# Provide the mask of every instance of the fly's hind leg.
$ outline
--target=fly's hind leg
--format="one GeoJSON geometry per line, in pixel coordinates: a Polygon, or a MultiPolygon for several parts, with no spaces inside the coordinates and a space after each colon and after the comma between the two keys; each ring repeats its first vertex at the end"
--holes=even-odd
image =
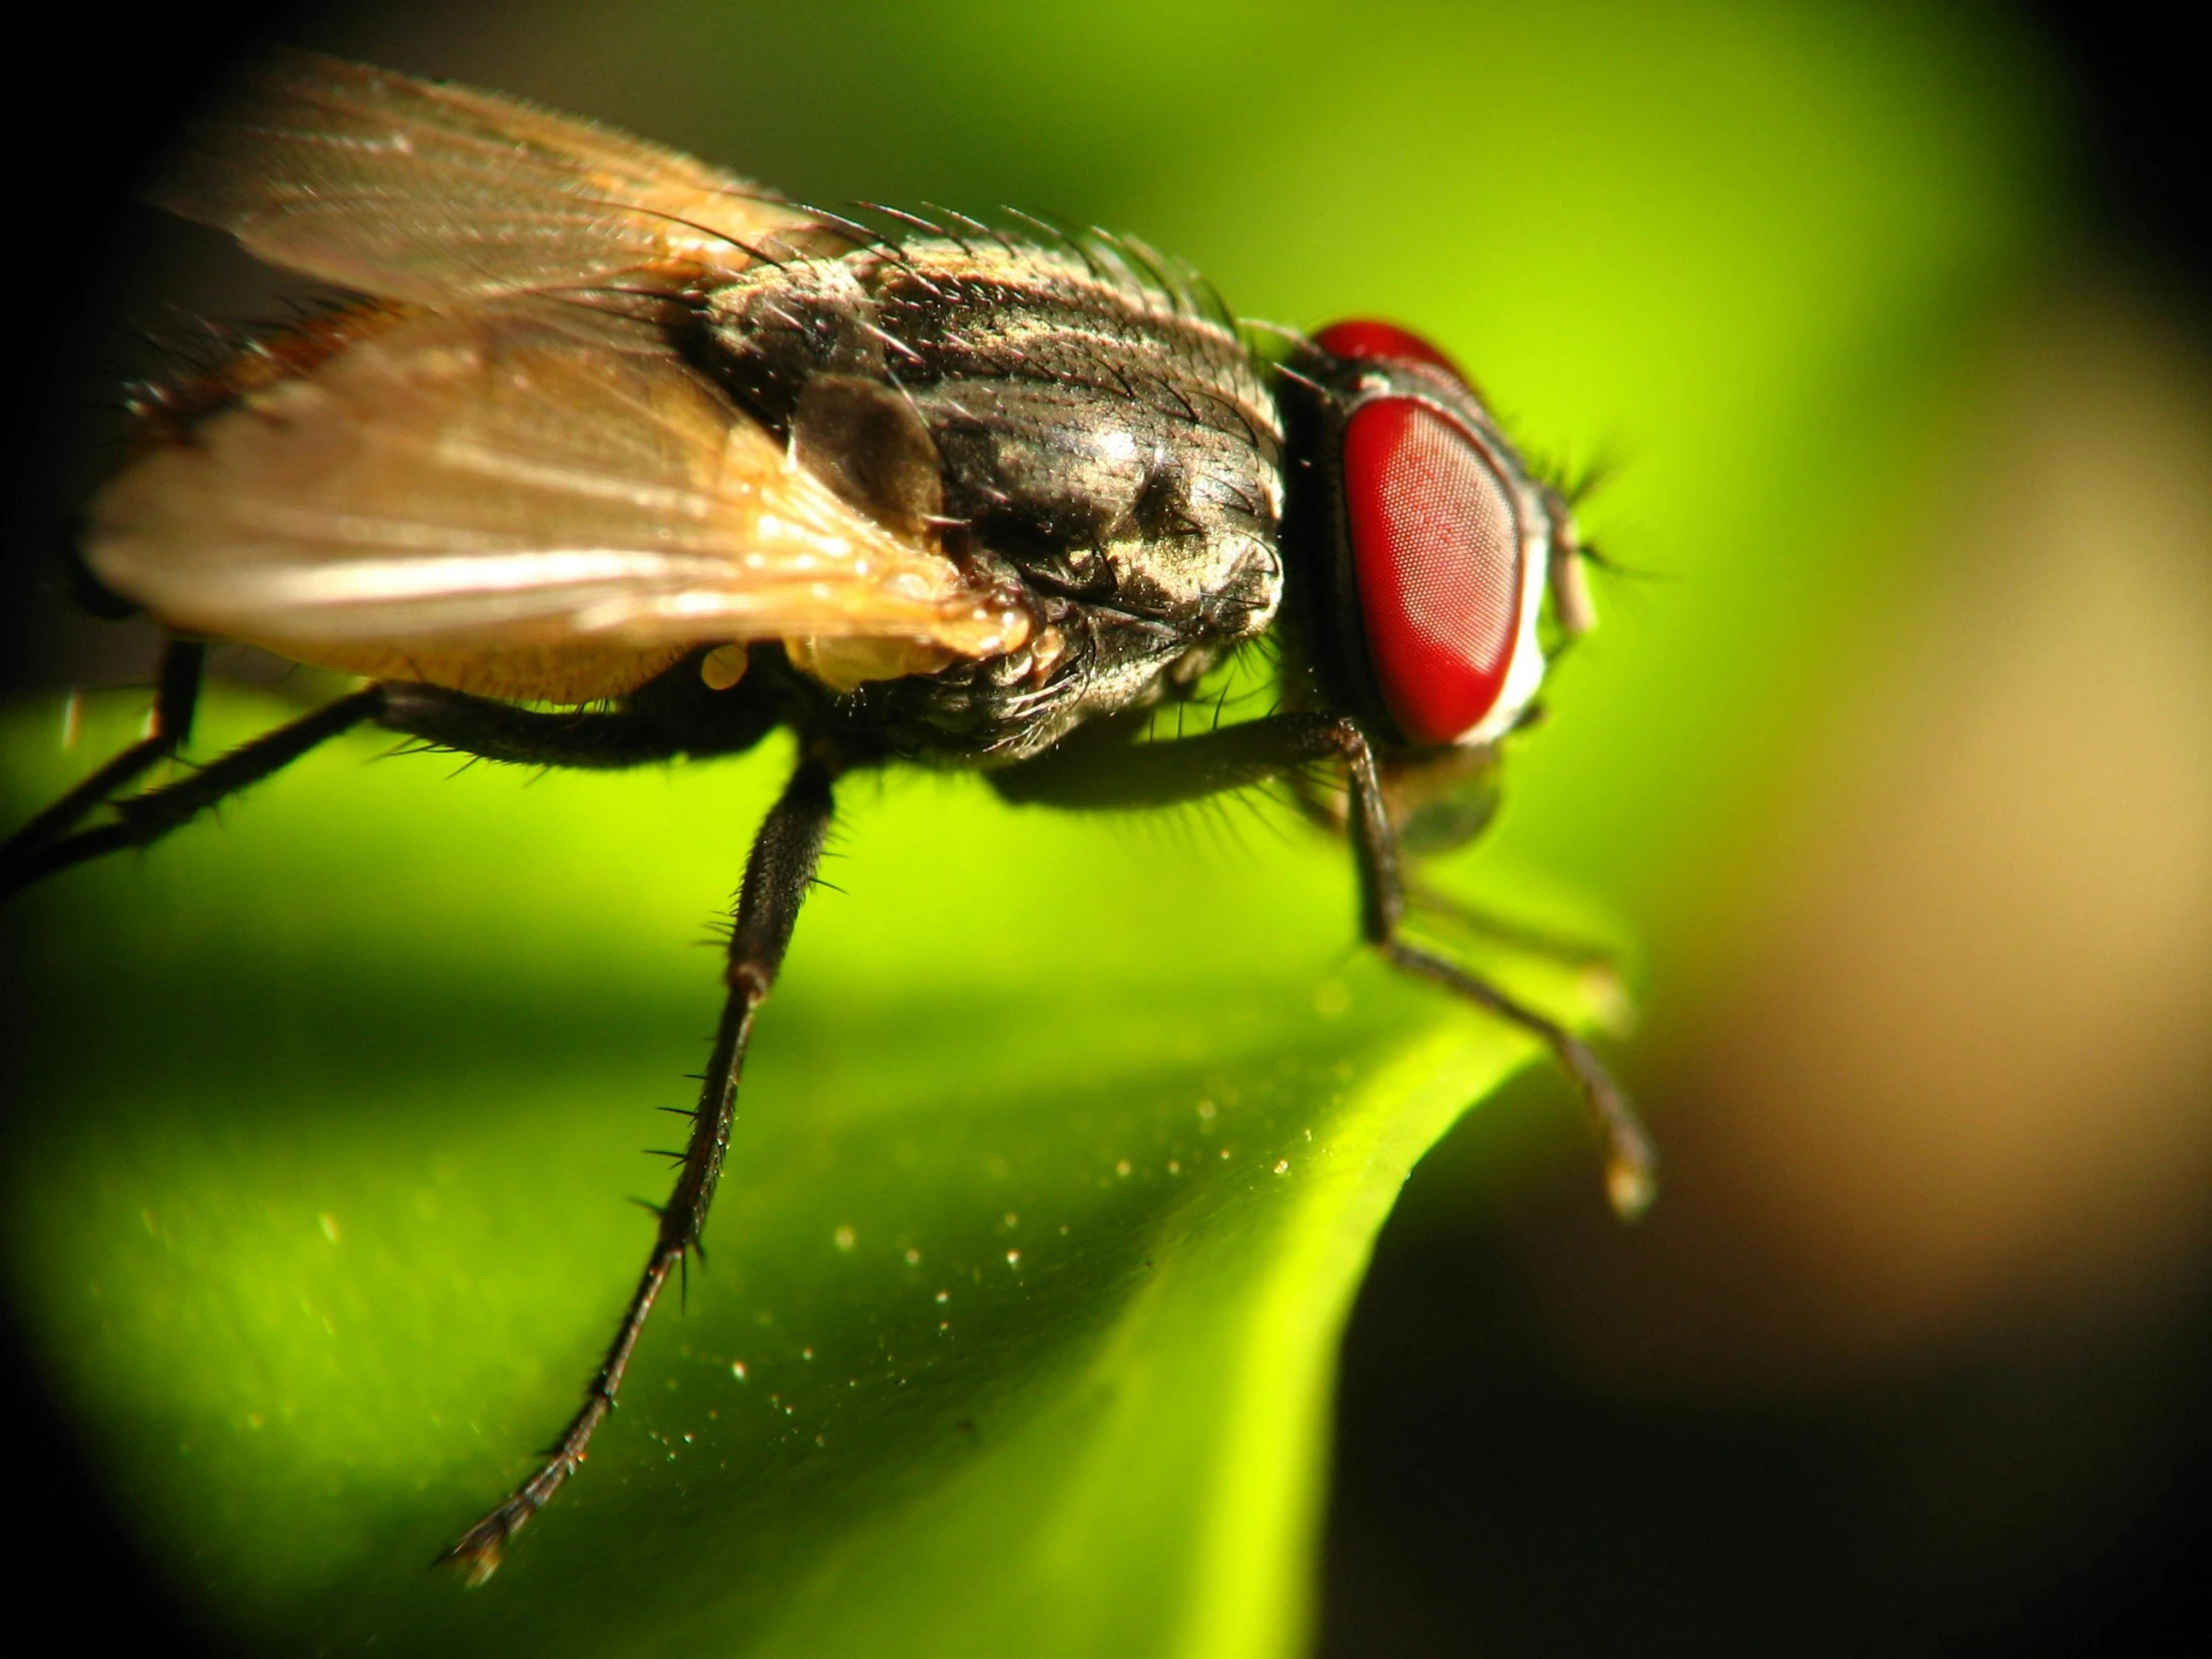
{"type": "Polygon", "coordinates": [[[692,735],[631,711],[544,713],[437,687],[399,682],[374,683],[259,737],[173,784],[113,801],[109,796],[176,750],[189,726],[199,667],[197,642],[181,642],[192,650],[165,660],[162,691],[156,701],[155,732],[31,821],[0,851],[0,898],[77,863],[125,848],[149,846],[222,802],[272,775],[324,742],[364,724],[490,760],[554,767],[612,770],[666,760],[685,750],[692,735]],[[117,815],[111,823],[69,832],[72,826],[105,803],[117,815]]]}
{"type": "Polygon", "coordinates": [[[1319,715],[1285,714],[1190,737],[1149,743],[1076,738],[1032,761],[990,775],[995,788],[1009,801],[1083,809],[1169,805],[1283,778],[1301,779],[1323,764],[1342,768],[1350,790],[1344,829],[1354,849],[1359,879],[1363,935],[1395,967],[1443,987],[1542,1039],[1580,1088],[1607,1153],[1606,1190],[1616,1214],[1631,1220],[1648,1206],[1656,1190],[1656,1151],[1626,1096],[1596,1054],[1563,1026],[1500,988],[1401,936],[1409,898],[1396,836],[1389,820],[1371,747],[1355,721],[1319,715]]]}
{"type": "Polygon", "coordinates": [[[613,1406],[644,1324],[673,1269],[696,1250],[722,1170],[734,1117],[738,1085],[756,1011],[774,984],[805,895],[813,882],[832,812],[831,771],[811,759],[795,774],[754,840],[735,912],[724,973],[726,1001],[675,1188],[660,1215],[655,1243],[612,1342],[586,1386],[583,1403],[529,1477],[449,1548],[439,1560],[460,1566],[476,1584],[496,1570],[507,1542],[554,1494],[584,1461],[591,1438],[613,1406]]]}
{"type": "Polygon", "coordinates": [[[172,758],[189,741],[204,667],[205,644],[197,639],[172,637],[166,642],[158,671],[147,734],[15,830],[0,846],[0,869],[12,869],[33,851],[60,838],[114,796],[164,761],[172,758]]]}
{"type": "Polygon", "coordinates": [[[4,897],[75,864],[124,848],[149,846],[223,801],[270,776],[327,740],[374,718],[380,706],[381,689],[373,686],[337,700],[246,744],[172,785],[109,802],[116,816],[113,822],[68,833],[57,832],[98,807],[108,791],[155,763],[159,755],[112,779],[121,761],[137,758],[143,742],[33,821],[9,843],[0,859],[0,897],[4,897]],[[30,833],[54,821],[42,836],[30,833]]]}

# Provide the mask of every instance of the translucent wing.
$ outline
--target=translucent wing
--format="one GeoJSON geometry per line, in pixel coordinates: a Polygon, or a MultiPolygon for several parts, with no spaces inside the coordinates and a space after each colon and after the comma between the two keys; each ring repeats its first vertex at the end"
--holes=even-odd
{"type": "Polygon", "coordinates": [[[895,673],[1019,648],[1031,628],[1027,614],[963,583],[956,565],[918,535],[894,533],[843,501],[706,379],[673,356],[615,352],[547,322],[538,309],[493,306],[449,316],[403,311],[370,314],[363,336],[309,374],[271,382],[130,463],[95,500],[84,549],[99,578],[176,629],[257,643],[303,662],[505,696],[577,702],[630,690],[698,644],[767,639],[903,642],[903,648],[858,656],[895,673]]]}
{"type": "Polygon", "coordinates": [[[426,305],[607,285],[671,293],[705,276],[743,270],[763,250],[775,258],[830,247],[836,240],[808,215],[746,180],[613,130],[505,97],[296,51],[266,59],[219,115],[190,127],[182,152],[151,194],[159,206],[234,234],[249,251],[271,263],[369,293],[426,305]]]}

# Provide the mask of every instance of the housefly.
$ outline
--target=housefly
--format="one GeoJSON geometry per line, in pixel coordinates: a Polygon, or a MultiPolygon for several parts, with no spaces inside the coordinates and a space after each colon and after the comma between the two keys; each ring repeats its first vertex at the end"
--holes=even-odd
{"type": "Polygon", "coordinates": [[[22,828],[0,852],[8,892],[113,849],[148,845],[337,734],[368,726],[471,756],[546,767],[619,768],[744,751],[790,727],[800,759],[747,857],[723,970],[727,996],[680,1169],[643,1273],[576,1414],[528,1478],[446,1553],[477,1579],[581,1463],[669,1274],[696,1249],[728,1148],[740,1065],[820,859],[839,778],[894,763],[978,770],[1007,801],[1085,810],[1175,804],[1275,781],[1352,848],[1364,937],[1393,964],[1543,1038],[1581,1087],[1607,1149],[1611,1201],[1632,1216],[1651,1196],[1653,1155],[1627,1103],[1591,1051],[1553,1021],[1403,934],[1411,855],[1480,830],[1502,741],[1528,717],[1546,652],[1591,622],[1569,502],[1528,468],[1469,383],[1435,346],[1387,322],[1347,320],[1310,335],[1240,325],[1199,280],[1134,241],[1044,226],[811,209],[682,155],[511,99],[301,53],[267,60],[224,112],[193,127],[153,199],[276,266],[359,296],[256,341],[213,368],[141,396],[136,449],[91,503],[78,555],[96,593],[150,614],[168,633],[148,734],[22,828]],[[188,740],[206,640],[242,641],[366,683],[172,783],[127,793],[188,740]],[[1151,722],[1242,645],[1272,634],[1280,672],[1274,713],[1154,741],[1151,722]]]}

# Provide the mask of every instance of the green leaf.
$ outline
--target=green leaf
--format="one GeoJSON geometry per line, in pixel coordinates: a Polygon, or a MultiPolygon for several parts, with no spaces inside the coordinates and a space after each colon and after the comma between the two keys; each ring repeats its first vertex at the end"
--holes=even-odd
{"type": "MultiPolygon", "coordinates": [[[[1177,815],[1082,820],[1002,808],[972,779],[850,779],[831,857],[758,1034],[706,1265],[656,1316],[590,1463],[474,1594],[427,1564],[564,1421],[644,1258],[665,1167],[637,1150],[675,1141],[718,1006],[711,933],[787,755],[617,778],[470,768],[363,739],[333,745],[150,853],[72,872],[27,897],[14,924],[25,1089],[8,1144],[8,1276],[57,1386],[150,1549],[220,1627],[274,1650],[808,1653],[1286,1654],[1306,1630],[1335,1348],[1373,1238],[1411,1164],[1467,1105],[1531,1055],[1528,1042],[1356,951],[1350,859],[1290,819],[1245,802],[1177,815]]],[[[104,699],[72,754],[43,708],[6,728],[11,822],[132,735],[133,699],[104,699]]],[[[203,720],[202,755],[283,716],[267,701],[227,693],[203,720]]],[[[1556,969],[1497,964],[1550,1007],[1588,1012],[1592,993],[1556,969]]]]}
{"type": "MultiPolygon", "coordinates": [[[[629,1397],[586,1469],[474,1595],[425,1565],[563,1422],[644,1257],[659,1165],[716,1012],[709,930],[779,776],[779,758],[621,780],[469,771],[356,743],[317,757],[149,856],[70,874],[11,917],[19,1090],[6,1150],[8,1290],[147,1545],[222,1627],[275,1649],[823,1652],[1285,1652],[1304,1622],[1331,1354],[1374,1225],[1420,1148],[1527,1049],[1359,954],[1342,850],[1244,808],[1081,823],[999,810],[972,781],[848,785],[843,833],[762,1028],[707,1268],[647,1332],[629,1397]]],[[[1201,265],[1245,312],[1308,325],[1351,313],[1403,317],[1465,360],[1534,445],[1630,459],[1590,525],[1624,561],[1668,578],[1605,590],[1606,626],[1546,691],[1557,718],[1516,764],[1502,841],[1630,902],[1678,997],[1765,868],[1772,805],[1823,749],[1808,736],[1859,671],[1875,609],[1916,588],[1910,533],[1951,457],[1926,388],[1976,369],[1962,340],[2043,245],[2048,117],[1996,23],[1939,8],[1259,5],[549,8],[518,36],[319,42],[530,92],[692,147],[814,200],[1002,202],[1128,229],[1201,265]]],[[[139,708],[117,698],[66,755],[47,706],[7,730],[11,823],[131,736],[139,708]]],[[[201,753],[276,713],[223,703],[201,753]]],[[[1581,990],[1513,963],[1516,984],[1569,1011],[1581,990]]]]}

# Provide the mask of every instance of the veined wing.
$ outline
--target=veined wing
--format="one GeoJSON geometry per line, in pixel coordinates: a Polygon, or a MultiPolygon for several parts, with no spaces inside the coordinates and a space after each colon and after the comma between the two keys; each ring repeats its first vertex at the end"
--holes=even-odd
{"type": "Polygon", "coordinates": [[[843,501],[705,378],[673,356],[616,353],[547,322],[535,307],[493,307],[450,315],[398,312],[310,374],[269,384],[128,464],[95,501],[84,549],[99,578],[174,629],[261,644],[296,660],[384,677],[417,679],[495,695],[576,703],[632,689],[699,644],[760,640],[880,641],[906,648],[859,656],[890,674],[1018,649],[1031,631],[1028,613],[963,582],[955,564],[919,536],[896,534],[843,501]]]}
{"type": "Polygon", "coordinates": [[[416,79],[310,53],[284,51],[266,59],[219,114],[190,126],[182,151],[151,194],[159,206],[231,233],[263,260],[360,291],[430,306],[526,293],[588,290],[599,284],[663,294],[770,258],[842,245],[821,223],[752,182],[609,128],[476,89],[416,79]]]}

